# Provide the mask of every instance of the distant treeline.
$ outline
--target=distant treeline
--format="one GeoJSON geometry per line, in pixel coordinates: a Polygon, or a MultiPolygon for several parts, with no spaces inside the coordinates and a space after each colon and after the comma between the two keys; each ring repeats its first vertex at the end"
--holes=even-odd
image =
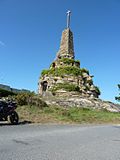
{"type": "Polygon", "coordinates": [[[16,93],[14,93],[14,92],[3,89],[0,88],[0,97],[6,97],[10,95],[16,95],[16,93]]]}
{"type": "Polygon", "coordinates": [[[2,84],[0,84],[0,97],[6,97],[10,95],[12,96],[13,95],[17,95],[19,93],[29,93],[30,91],[25,89],[21,89],[11,88],[10,86],[2,84]]]}

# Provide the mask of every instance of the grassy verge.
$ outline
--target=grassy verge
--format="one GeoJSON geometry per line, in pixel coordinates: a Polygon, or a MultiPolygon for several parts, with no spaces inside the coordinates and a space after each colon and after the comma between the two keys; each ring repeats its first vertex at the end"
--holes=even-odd
{"type": "Polygon", "coordinates": [[[22,121],[29,121],[33,123],[71,123],[82,124],[91,123],[95,124],[110,123],[120,123],[120,113],[112,113],[105,111],[101,111],[93,110],[85,108],[69,108],[51,107],[46,107],[41,109],[37,107],[33,106],[19,106],[17,109],[18,114],[19,114],[21,122],[22,121]]]}

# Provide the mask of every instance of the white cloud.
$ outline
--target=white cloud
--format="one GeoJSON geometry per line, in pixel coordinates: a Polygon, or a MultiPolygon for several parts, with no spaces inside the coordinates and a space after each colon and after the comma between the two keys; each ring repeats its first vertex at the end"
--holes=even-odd
{"type": "Polygon", "coordinates": [[[5,43],[1,41],[0,40],[0,45],[3,46],[5,46],[5,43]]]}

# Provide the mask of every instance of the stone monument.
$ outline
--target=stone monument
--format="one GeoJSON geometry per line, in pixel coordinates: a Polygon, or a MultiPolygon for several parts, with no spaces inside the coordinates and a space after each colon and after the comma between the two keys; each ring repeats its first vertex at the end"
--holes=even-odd
{"type": "Polygon", "coordinates": [[[93,76],[90,75],[88,70],[84,68],[80,68],[80,62],[79,60],[75,60],[74,46],[73,39],[73,34],[71,30],[70,29],[70,17],[71,13],[69,10],[67,13],[67,28],[63,30],[61,40],[59,51],[57,53],[56,59],[53,61],[48,70],[43,70],[40,77],[38,84],[38,94],[42,95],[43,96],[67,96],[73,96],[77,95],[78,96],[93,97],[98,98],[98,97],[100,94],[99,88],[93,84],[93,79],[92,81],[93,76]]]}

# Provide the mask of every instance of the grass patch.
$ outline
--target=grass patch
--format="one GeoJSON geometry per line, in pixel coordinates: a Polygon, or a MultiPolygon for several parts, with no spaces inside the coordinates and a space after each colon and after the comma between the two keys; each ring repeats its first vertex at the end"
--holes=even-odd
{"type": "Polygon", "coordinates": [[[64,83],[59,83],[57,84],[50,89],[53,93],[54,92],[60,89],[63,89],[70,92],[72,91],[76,91],[79,92],[80,90],[79,86],[75,85],[76,84],[64,83]]]}
{"type": "MultiPolygon", "coordinates": [[[[53,68],[45,70],[44,69],[41,73],[41,76],[47,75],[60,76],[68,75],[79,76],[80,75],[81,77],[83,73],[87,73],[89,76],[89,71],[88,70],[84,68],[80,68],[73,66],[63,66],[65,67],[53,68]]],[[[69,61],[71,61],[70,59],[69,61]]]]}
{"type": "Polygon", "coordinates": [[[75,107],[71,108],[53,107],[45,107],[41,109],[35,106],[19,106],[17,109],[18,114],[19,114],[21,122],[22,121],[30,121],[34,123],[67,123],[86,124],[91,123],[95,124],[110,123],[120,123],[120,114],[118,113],[113,113],[105,111],[92,110],[88,108],[79,108],[75,107]]]}

